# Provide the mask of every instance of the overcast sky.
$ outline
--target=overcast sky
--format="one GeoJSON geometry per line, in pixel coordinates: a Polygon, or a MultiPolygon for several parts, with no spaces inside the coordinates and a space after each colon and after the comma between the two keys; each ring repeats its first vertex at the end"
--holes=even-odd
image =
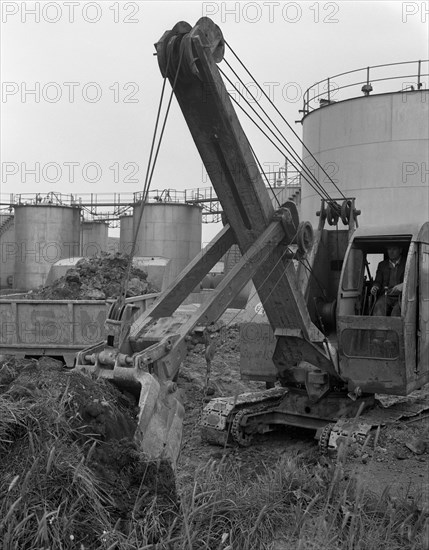
{"type": "MultiPolygon", "coordinates": [[[[297,131],[301,132],[301,125],[294,123],[302,106],[302,92],[317,81],[332,75],[366,66],[428,58],[428,25],[427,2],[212,2],[114,2],[109,0],[94,2],[2,2],[1,65],[2,69],[1,138],[1,194],[57,191],[65,193],[103,193],[142,190],[149,150],[162,83],[153,44],[180,19],[193,25],[202,15],[209,15],[220,27],[226,39],[256,78],[271,94],[276,104],[297,131]],[[36,175],[26,171],[36,169],[36,175]]],[[[195,188],[208,186],[199,157],[177,104],[173,103],[151,188],[195,188]]],[[[283,162],[281,155],[264,141],[247,123],[243,122],[253,147],[266,168],[283,162]]],[[[215,228],[205,227],[204,241],[211,237],[215,228]]],[[[233,63],[232,54],[227,50],[225,57],[233,63]]]]}

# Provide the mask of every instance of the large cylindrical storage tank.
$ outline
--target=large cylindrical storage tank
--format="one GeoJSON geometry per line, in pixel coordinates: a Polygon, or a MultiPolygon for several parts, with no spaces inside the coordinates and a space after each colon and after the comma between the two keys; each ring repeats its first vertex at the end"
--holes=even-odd
{"type": "MultiPolygon", "coordinates": [[[[171,260],[171,277],[176,277],[182,270],[201,250],[202,228],[202,209],[198,206],[176,203],[145,203],[143,211],[143,215],[138,234],[135,255],[143,257],[156,256],[167,258],[171,260]]],[[[138,204],[134,208],[134,232],[136,229],[142,206],[138,204]]]]}
{"type": "Polygon", "coordinates": [[[134,220],[133,215],[124,215],[119,217],[120,223],[120,231],[119,248],[119,252],[126,254],[130,253],[134,236],[133,230],[133,226],[134,220]]]}
{"type": "Polygon", "coordinates": [[[108,224],[104,221],[84,221],[81,225],[81,255],[85,257],[93,257],[102,252],[107,251],[108,245],[108,224]]]}
{"type": "MultiPolygon", "coordinates": [[[[312,111],[303,118],[303,141],[318,161],[336,183],[346,197],[356,197],[356,209],[362,210],[358,220],[360,225],[381,226],[429,220],[429,182],[428,165],[429,137],[428,132],[429,110],[429,90],[420,90],[363,96],[332,103],[312,111]]],[[[301,219],[308,220],[317,225],[316,211],[320,209],[320,197],[302,178],[301,219]]],[[[304,148],[303,161],[316,175],[318,180],[333,198],[342,197],[304,148]]]]}
{"type": "Polygon", "coordinates": [[[80,255],[80,208],[76,207],[41,204],[42,205],[15,205],[15,235],[17,251],[15,258],[15,287],[22,290],[34,289],[44,284],[52,264],[63,258],[69,258],[80,255]]]}

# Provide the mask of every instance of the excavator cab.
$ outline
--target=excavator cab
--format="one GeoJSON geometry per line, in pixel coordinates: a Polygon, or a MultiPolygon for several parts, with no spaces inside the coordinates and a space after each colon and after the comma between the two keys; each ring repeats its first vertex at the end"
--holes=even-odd
{"type": "Polygon", "coordinates": [[[359,228],[353,234],[346,252],[338,290],[336,314],[341,376],[346,380],[350,391],[406,395],[429,380],[429,371],[427,359],[429,352],[428,325],[429,317],[429,277],[428,272],[429,244],[429,223],[420,226],[414,225],[386,228],[376,231],[369,228],[359,228]],[[387,258],[385,253],[389,245],[399,246],[406,261],[402,292],[397,298],[400,303],[400,316],[374,315],[375,298],[370,294],[379,261],[387,258]]]}

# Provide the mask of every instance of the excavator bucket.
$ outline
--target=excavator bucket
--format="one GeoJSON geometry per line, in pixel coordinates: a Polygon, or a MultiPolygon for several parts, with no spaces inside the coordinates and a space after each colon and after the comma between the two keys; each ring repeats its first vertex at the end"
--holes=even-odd
{"type": "MultiPolygon", "coordinates": [[[[146,347],[144,355],[123,353],[129,345],[128,334],[135,315],[138,311],[141,317],[155,302],[156,295],[127,298],[125,307],[118,313],[117,304],[111,306],[105,325],[106,340],[77,354],[75,367],[95,377],[103,378],[113,383],[119,388],[135,395],[139,411],[135,436],[135,441],[147,460],[166,460],[175,468],[180,450],[184,409],[176,383],[169,379],[157,377],[148,371],[158,355],[165,353],[165,347],[155,343],[146,347]]],[[[178,358],[179,364],[183,356],[183,346],[178,358]]]]}
{"type": "MultiPolygon", "coordinates": [[[[167,460],[175,467],[180,451],[184,413],[184,409],[176,383],[169,380],[160,381],[150,373],[131,366],[127,368],[115,366],[113,369],[90,364],[87,358],[88,364],[83,364],[79,359],[76,368],[96,377],[107,379],[112,382],[119,388],[137,396],[137,403],[139,410],[136,429],[134,438],[138,446],[148,460],[167,460]]],[[[103,359],[103,354],[107,352],[105,346],[103,351],[98,352],[92,351],[103,359]]]]}

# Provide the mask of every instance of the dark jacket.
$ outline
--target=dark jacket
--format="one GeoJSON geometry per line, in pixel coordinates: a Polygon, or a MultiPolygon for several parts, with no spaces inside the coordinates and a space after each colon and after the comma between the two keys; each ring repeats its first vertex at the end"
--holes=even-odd
{"type": "Polygon", "coordinates": [[[390,289],[394,286],[403,282],[404,278],[406,260],[402,255],[400,260],[396,267],[392,267],[390,260],[384,260],[379,263],[375,279],[374,284],[377,285],[379,291],[386,287],[390,289]]]}

